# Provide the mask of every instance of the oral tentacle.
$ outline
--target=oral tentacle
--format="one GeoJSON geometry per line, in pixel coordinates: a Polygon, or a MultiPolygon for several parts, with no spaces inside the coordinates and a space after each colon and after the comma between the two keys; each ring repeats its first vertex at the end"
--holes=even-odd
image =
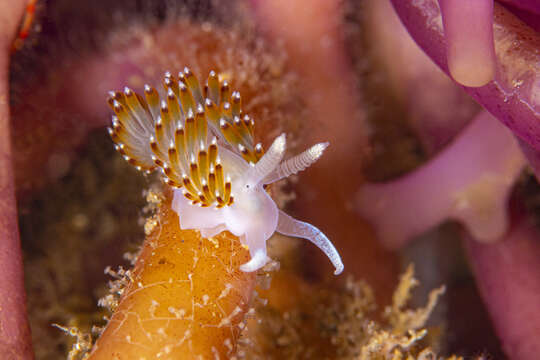
{"type": "Polygon", "coordinates": [[[279,211],[278,224],[276,231],[282,234],[305,239],[311,242],[324,252],[335,268],[334,275],[338,275],[343,271],[344,267],[341,257],[332,243],[321,231],[311,224],[300,221],[288,215],[282,211],[279,211]]]}
{"type": "Polygon", "coordinates": [[[397,180],[388,183],[363,185],[358,195],[359,212],[373,223],[381,241],[389,248],[398,248],[413,237],[418,235],[448,219],[457,220],[464,224],[475,239],[485,242],[496,241],[507,231],[508,224],[507,203],[513,185],[526,163],[516,140],[506,128],[486,112],[481,112],[465,129],[458,138],[431,161],[413,172],[397,180]]]}
{"type": "Polygon", "coordinates": [[[439,0],[444,27],[448,66],[451,76],[460,84],[471,87],[479,87],[485,85],[493,79],[495,74],[495,65],[496,59],[493,38],[493,0],[439,0]]]}

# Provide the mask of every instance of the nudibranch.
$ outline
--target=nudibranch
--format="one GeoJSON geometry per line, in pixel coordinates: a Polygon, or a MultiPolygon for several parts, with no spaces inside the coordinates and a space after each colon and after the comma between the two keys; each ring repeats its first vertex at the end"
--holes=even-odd
{"type": "Polygon", "coordinates": [[[144,85],[144,97],[126,87],[123,92],[110,92],[108,102],[115,114],[109,131],[116,148],[128,162],[141,171],[150,172],[157,170],[161,172],[164,182],[174,189],[172,208],[179,215],[181,229],[198,229],[206,239],[226,230],[239,237],[241,242],[249,248],[251,260],[240,266],[241,271],[250,272],[258,270],[268,262],[266,242],[275,231],[285,235],[304,238],[312,242],[326,254],[334,266],[336,275],[343,271],[343,264],[339,254],[329,239],[318,229],[312,225],[295,219],[277,208],[276,204],[266,191],[265,186],[303,170],[315,162],[322,154],[329,143],[319,143],[298,155],[282,162],[286,146],[286,139],[284,133],[276,138],[265,154],[261,144],[254,141],[254,120],[242,112],[240,92],[231,91],[228,81],[220,79],[215,71],[211,71],[203,88],[190,69],[186,68],[176,76],[168,72],[164,76],[162,97],[152,86],[144,85]]]}

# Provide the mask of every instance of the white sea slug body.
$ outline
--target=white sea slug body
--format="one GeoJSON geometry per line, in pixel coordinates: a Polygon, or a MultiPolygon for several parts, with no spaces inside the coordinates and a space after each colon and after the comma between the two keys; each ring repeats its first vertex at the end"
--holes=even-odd
{"type": "Polygon", "coordinates": [[[111,92],[108,101],[115,114],[109,132],[118,150],[126,160],[140,170],[149,172],[160,169],[167,184],[174,188],[173,210],[178,213],[181,229],[198,229],[203,237],[212,237],[226,230],[239,237],[242,243],[248,246],[252,259],[241,266],[241,270],[248,272],[256,271],[267,263],[266,241],[276,231],[285,235],[304,238],[311,241],[326,254],[335,267],[335,275],[342,272],[343,266],[340,256],[330,240],[319,230],[310,224],[299,221],[280,211],[263,186],[274,182],[305,169],[319,158],[328,144],[324,143],[317,144],[299,155],[282,162],[286,146],[284,133],[275,139],[268,151],[264,154],[261,144],[255,144],[253,137],[254,121],[242,112],[240,93],[231,91],[226,81],[220,82],[215,72],[211,71],[203,90],[195,75],[186,68],[176,77],[166,72],[164,82],[165,100],[161,100],[157,90],[145,85],[144,98],[127,87],[121,92],[111,92]]]}

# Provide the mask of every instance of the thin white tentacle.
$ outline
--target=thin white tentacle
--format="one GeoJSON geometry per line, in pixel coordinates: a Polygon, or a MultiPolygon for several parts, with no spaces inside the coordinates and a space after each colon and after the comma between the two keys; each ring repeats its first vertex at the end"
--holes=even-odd
{"type": "Polygon", "coordinates": [[[319,143],[306,150],[300,154],[283,162],[261,181],[264,184],[269,184],[275,182],[304,170],[317,161],[322,155],[325,149],[329,146],[329,142],[319,143]]]}
{"type": "Polygon", "coordinates": [[[269,149],[257,163],[248,170],[246,177],[247,182],[254,185],[258,184],[279,165],[283,158],[286,146],[286,139],[284,133],[277,137],[274,141],[269,149]]]}
{"type": "Polygon", "coordinates": [[[323,251],[335,267],[334,275],[338,275],[343,271],[344,267],[340,256],[336,249],[329,239],[318,229],[314,225],[297,220],[280,210],[279,212],[278,223],[276,231],[285,235],[307,239],[323,251]]]}

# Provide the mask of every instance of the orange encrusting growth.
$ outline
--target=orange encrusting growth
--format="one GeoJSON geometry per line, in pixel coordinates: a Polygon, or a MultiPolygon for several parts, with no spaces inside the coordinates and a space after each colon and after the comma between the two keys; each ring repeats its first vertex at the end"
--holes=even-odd
{"type": "Polygon", "coordinates": [[[30,28],[34,22],[36,7],[37,0],[29,0],[26,6],[25,13],[21,22],[19,33],[17,34],[17,38],[13,41],[11,49],[12,54],[21,49],[25,40],[30,33],[30,28]]]}
{"type": "Polygon", "coordinates": [[[170,208],[171,196],[169,192],[159,211],[159,221],[145,242],[117,306],[107,326],[96,343],[89,359],[167,359],[220,358],[227,358],[234,353],[245,315],[248,310],[255,281],[255,274],[240,271],[239,266],[249,260],[249,253],[240,243],[238,239],[226,231],[210,239],[201,238],[199,231],[179,229],[178,215],[170,208]]]}

